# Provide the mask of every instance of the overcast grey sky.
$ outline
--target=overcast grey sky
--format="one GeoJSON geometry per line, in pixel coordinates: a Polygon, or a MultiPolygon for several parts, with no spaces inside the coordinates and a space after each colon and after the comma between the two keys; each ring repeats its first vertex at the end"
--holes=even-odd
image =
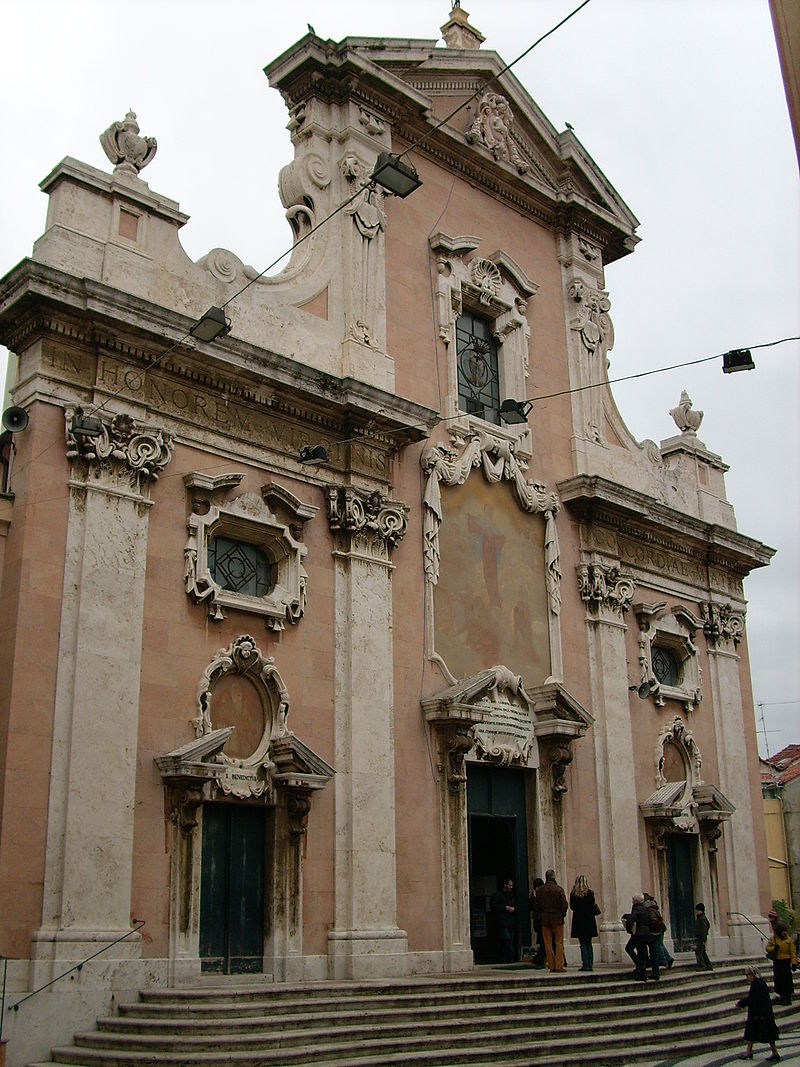
{"type": "MultiPolygon", "coordinates": [[[[606,270],[616,336],[610,374],[615,377],[800,333],[800,292],[798,171],[766,0],[595,0],[515,67],[514,72],[558,130],[568,123],[641,222],[638,250],[606,270]]],[[[301,5],[258,0],[126,2],[122,0],[9,0],[4,9],[5,49],[0,74],[0,131],[4,148],[0,273],[27,255],[44,226],[47,199],[36,186],[65,154],[109,170],[97,136],[132,107],[144,134],[158,138],[159,153],[143,175],[154,190],[177,200],[192,219],[182,232],[184,247],[194,259],[221,245],[260,269],[290,245],[290,235],[277,194],[277,171],[291,158],[283,101],[267,84],[261,68],[306,32],[310,22],[321,37],[376,36],[437,38],[449,11],[449,0],[405,0],[401,3],[307,0],[301,5]]],[[[613,387],[618,406],[635,436],[659,441],[677,432],[668,412],[685,388],[705,417],[698,436],[731,466],[726,485],[742,532],[779,549],[774,563],[745,582],[755,701],[764,703],[770,751],[800,740],[800,442],[798,427],[800,342],[754,352],[757,370],[724,377],[717,361],[613,387]]],[[[575,0],[463,0],[472,22],[507,63],[578,4],[575,0]]]]}

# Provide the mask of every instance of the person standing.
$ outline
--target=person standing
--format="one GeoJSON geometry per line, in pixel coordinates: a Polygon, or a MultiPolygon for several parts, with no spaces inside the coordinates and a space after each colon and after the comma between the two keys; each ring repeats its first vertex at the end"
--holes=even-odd
{"type": "Polygon", "coordinates": [[[750,984],[748,995],[736,1002],[738,1007],[747,1007],[747,1018],[744,1033],[746,1044],[746,1054],[744,1058],[753,1059],[753,1043],[757,1041],[769,1044],[772,1052],[771,1061],[777,1061],[781,1058],[775,1043],[779,1035],[775,1021],[768,988],[764,979],[760,977],[752,966],[748,966],[744,972],[750,984]]]}
{"type": "Polygon", "coordinates": [[[695,908],[695,924],[694,931],[696,963],[699,970],[713,970],[713,966],[707,954],[706,947],[707,938],[710,930],[710,925],[705,913],[705,907],[703,903],[698,903],[695,908]]]}
{"type": "Polygon", "coordinates": [[[598,936],[596,917],[600,912],[594,893],[583,875],[577,876],[570,895],[569,906],[573,914],[571,930],[571,935],[579,940],[581,956],[581,971],[593,972],[593,953],[592,938],[598,936]]]}
{"type": "Polygon", "coordinates": [[[656,936],[650,946],[651,956],[655,958],[657,965],[654,975],[658,973],[660,967],[670,968],[674,964],[674,959],[667,950],[664,940],[666,927],[657,902],[650,894],[643,892],[644,901],[649,913],[651,929],[656,936]]]}
{"type": "MultiPolygon", "coordinates": [[[[634,894],[632,898],[632,905],[631,912],[621,916],[630,938],[625,947],[626,953],[631,957],[635,968],[633,977],[640,981],[646,981],[647,975],[646,971],[649,952],[649,946],[653,938],[651,929],[649,912],[645,905],[643,894],[634,894]]],[[[659,977],[657,964],[653,976],[659,977]]]]}
{"type": "Polygon", "coordinates": [[[545,965],[545,950],[541,924],[540,906],[536,896],[537,890],[544,885],[544,881],[538,877],[533,880],[533,887],[529,896],[529,910],[531,914],[533,930],[537,938],[537,943],[536,952],[532,962],[534,967],[541,970],[545,965]]]}
{"type": "Polygon", "coordinates": [[[554,870],[548,869],[545,873],[545,883],[536,892],[536,897],[539,904],[542,930],[545,946],[546,961],[550,971],[564,971],[564,955],[563,942],[564,920],[568,907],[566,896],[562,887],[556,882],[554,870]]]}
{"type": "Polygon", "coordinates": [[[501,963],[515,962],[516,958],[515,942],[516,920],[516,902],[513,879],[506,877],[501,888],[494,893],[490,901],[490,908],[494,919],[496,940],[501,963]]]}
{"type": "Polygon", "coordinates": [[[774,933],[765,946],[766,955],[772,960],[774,990],[781,1004],[787,1005],[791,1004],[793,993],[793,985],[792,968],[797,964],[797,957],[795,947],[792,940],[788,935],[786,923],[779,919],[775,924],[774,933]]]}

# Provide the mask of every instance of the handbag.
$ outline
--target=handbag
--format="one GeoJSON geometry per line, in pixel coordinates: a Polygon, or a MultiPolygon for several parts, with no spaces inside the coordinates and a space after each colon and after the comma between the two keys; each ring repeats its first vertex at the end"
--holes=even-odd
{"type": "Polygon", "coordinates": [[[595,901],[593,909],[593,913],[595,916],[599,916],[601,914],[601,910],[598,904],[595,901]]]}

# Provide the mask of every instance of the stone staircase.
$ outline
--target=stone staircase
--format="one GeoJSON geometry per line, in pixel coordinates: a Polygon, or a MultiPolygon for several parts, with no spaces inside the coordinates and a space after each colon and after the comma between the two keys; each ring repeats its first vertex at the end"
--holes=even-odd
{"type": "MultiPolygon", "coordinates": [[[[449,1065],[609,1065],[675,1061],[741,1042],[745,1015],[733,1003],[745,993],[744,960],[729,960],[707,973],[678,963],[657,982],[637,983],[620,970],[602,969],[588,975],[570,971],[556,975],[529,969],[481,970],[467,974],[378,982],[316,983],[299,986],[198,987],[141,992],[138,1003],[120,1004],[116,1016],[97,1020],[96,1031],[76,1034],[74,1046],[53,1049],[50,1062],[30,1067],[52,1067],[56,1064],[111,1067],[140,1064],[176,1067],[242,1064],[258,1067],[323,1064],[333,1067],[374,1067],[397,1063],[434,1067],[449,1065]]],[[[782,1034],[800,1029],[800,1005],[774,1008],[782,1034]]]]}

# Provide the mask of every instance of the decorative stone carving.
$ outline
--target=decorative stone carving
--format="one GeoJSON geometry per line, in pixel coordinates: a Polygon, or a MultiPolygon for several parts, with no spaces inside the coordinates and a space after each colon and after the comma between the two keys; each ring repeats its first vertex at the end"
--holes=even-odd
{"type": "Polygon", "coordinates": [[[686,770],[685,778],[692,786],[702,784],[701,770],[702,766],[702,759],[693,735],[681,718],[677,715],[670,724],[660,733],[655,746],[656,784],[660,788],[667,784],[667,779],[664,774],[665,754],[665,746],[670,745],[677,746],[686,770]]]}
{"type": "Polygon", "coordinates": [[[204,799],[202,789],[191,785],[181,789],[177,805],[173,810],[172,816],[177,819],[181,832],[185,835],[190,835],[198,824],[198,811],[204,799]]]}
{"type": "Polygon", "coordinates": [[[151,162],[157,152],[157,143],[155,137],[139,137],[140,129],[134,112],[129,111],[122,122],[114,122],[101,134],[99,139],[104,151],[111,163],[115,164],[114,174],[125,174],[137,177],[140,171],[151,162]]]}
{"type": "Polygon", "coordinates": [[[352,550],[365,552],[376,559],[388,559],[390,552],[405,534],[407,527],[407,518],[410,508],[402,502],[391,500],[378,491],[371,492],[353,487],[330,486],[328,490],[328,517],[331,530],[347,539],[352,550]]]}
{"type": "Polygon", "coordinates": [[[297,624],[305,612],[307,575],[302,561],[308,550],[300,539],[303,527],[319,509],[302,502],[282,486],[264,484],[261,495],[245,493],[226,503],[214,503],[221,493],[239,484],[242,476],[234,474],[209,477],[198,471],[183,477],[192,501],[192,513],[187,521],[188,539],[184,551],[184,582],[187,594],[197,603],[205,603],[210,617],[217,622],[226,617],[226,609],[234,608],[262,615],[268,628],[280,632],[287,623],[297,624]],[[209,542],[221,535],[244,542],[262,550],[274,565],[276,577],[273,587],[260,597],[223,588],[212,576],[208,560],[209,542]]]}
{"type": "Polygon", "coordinates": [[[359,107],[359,122],[366,130],[370,135],[377,136],[383,135],[386,131],[386,125],[382,120],[362,107],[359,107]]]}
{"type": "Polygon", "coordinates": [[[287,690],[275,666],[274,657],[264,657],[258,648],[254,638],[246,634],[237,638],[226,648],[219,649],[203,672],[198,688],[197,696],[198,714],[193,721],[196,736],[201,737],[212,732],[212,704],[214,687],[219,680],[227,674],[252,675],[272,697],[267,716],[261,742],[256,751],[260,752],[273,736],[282,736],[286,731],[286,721],[289,707],[287,690]]]}
{"type": "Polygon", "coordinates": [[[669,412],[682,434],[689,436],[695,436],[703,418],[704,412],[692,410],[692,402],[686,390],[683,390],[678,405],[669,412]]]}
{"type": "Polygon", "coordinates": [[[466,782],[465,755],[475,746],[475,738],[471,731],[456,729],[448,734],[445,741],[445,747],[447,759],[446,774],[449,793],[458,794],[466,782]]]}
{"type": "Polygon", "coordinates": [[[439,444],[422,452],[421,464],[427,478],[423,502],[423,556],[426,581],[434,587],[438,582],[440,557],[438,536],[443,514],[442,509],[440,483],[451,486],[464,484],[474,468],[481,467],[488,482],[510,481],[518,505],[526,512],[543,514],[545,518],[545,557],[548,600],[551,613],[557,617],[560,612],[560,586],[561,576],[559,550],[555,519],[561,504],[556,494],[548,491],[543,483],[525,479],[511,444],[482,436],[472,435],[460,456],[454,448],[439,444]]]}
{"type": "Polygon", "coordinates": [[[571,747],[574,740],[585,735],[594,720],[591,714],[557,682],[551,681],[539,686],[527,687],[526,691],[533,707],[536,740],[546,757],[550,767],[552,795],[555,802],[559,802],[567,790],[566,771],[573,759],[571,747]]]}
{"type": "Polygon", "coordinates": [[[604,608],[619,614],[627,612],[632,602],[635,590],[635,580],[630,576],[624,575],[617,564],[587,563],[583,562],[577,566],[579,588],[581,599],[594,609],[604,608]]]}
{"type": "Polygon", "coordinates": [[[490,708],[489,714],[483,721],[472,728],[476,748],[481,759],[502,766],[518,765],[531,766],[531,750],[535,743],[532,705],[524,689],[521,678],[502,666],[498,666],[477,676],[486,687],[485,693],[478,702],[490,708]]]}
{"type": "Polygon", "coordinates": [[[737,647],[744,634],[744,614],[737,611],[728,603],[717,603],[710,601],[700,605],[703,624],[703,629],[710,647],[721,648],[727,644],[737,647]]]}
{"type": "Polygon", "coordinates": [[[573,760],[573,755],[568,744],[555,742],[548,745],[548,753],[551,770],[552,782],[552,788],[554,799],[560,799],[568,790],[565,778],[567,769],[573,760]]]}
{"type": "Polygon", "coordinates": [[[613,324],[609,314],[611,305],[608,292],[598,289],[593,289],[580,279],[576,279],[570,285],[569,294],[575,304],[575,314],[570,323],[570,328],[579,332],[584,346],[591,355],[600,355],[613,348],[614,338],[613,324]]]}
{"type": "Polygon", "coordinates": [[[499,294],[502,281],[502,276],[497,266],[489,260],[481,259],[473,259],[470,265],[470,271],[473,283],[480,293],[479,299],[481,303],[487,305],[491,303],[491,299],[499,294]]]}
{"type": "Polygon", "coordinates": [[[291,790],[287,803],[288,809],[290,834],[295,837],[300,837],[306,834],[308,818],[311,806],[310,795],[306,790],[291,790]]]}
{"type": "Polygon", "coordinates": [[[520,174],[527,172],[530,166],[520,155],[511,137],[511,128],[513,121],[513,114],[507,99],[502,95],[488,91],[481,99],[478,108],[478,114],[465,133],[465,139],[470,143],[479,143],[488,149],[496,160],[511,162],[520,174]]]}
{"type": "Polygon", "coordinates": [[[664,706],[667,697],[680,701],[688,713],[702,700],[702,675],[694,635],[703,622],[688,609],[678,605],[669,612],[665,601],[651,604],[640,603],[632,605],[640,625],[639,642],[640,683],[649,684],[650,692],[657,706],[664,706]],[[656,678],[653,668],[653,651],[655,647],[664,648],[673,654],[679,666],[680,676],[676,685],[671,685],[661,682],[656,678]]]}
{"type": "MultiPolygon", "coordinates": [[[[521,399],[526,395],[526,379],[529,372],[529,351],[530,329],[526,315],[529,301],[539,288],[508,255],[500,250],[477,258],[468,258],[480,244],[479,238],[466,235],[452,237],[440,232],[430,238],[431,250],[436,253],[437,279],[436,293],[439,336],[448,349],[446,409],[450,416],[448,423],[454,433],[462,435],[486,424],[483,420],[459,410],[456,331],[456,321],[466,308],[491,321],[491,329],[498,346],[498,370],[502,393],[500,399],[510,398],[521,399]]],[[[491,432],[516,444],[518,460],[531,455],[530,428],[525,424],[520,426],[495,426],[491,432]]]]}
{"type": "Polygon", "coordinates": [[[340,167],[343,177],[352,187],[351,194],[361,187],[355,198],[344,208],[344,213],[351,216],[358,231],[365,240],[370,241],[380,232],[385,231],[386,217],[383,208],[383,193],[379,188],[369,182],[369,171],[358,157],[353,154],[348,154],[341,160],[340,167]]]}
{"type": "Polygon", "coordinates": [[[96,477],[104,475],[113,482],[122,483],[127,482],[132,490],[140,492],[145,485],[158,479],[159,473],[170,461],[173,449],[173,436],[163,430],[152,428],[137,422],[127,414],[117,414],[108,421],[97,413],[102,422],[100,436],[90,437],[74,434],[72,430],[76,409],[68,407],[65,411],[67,456],[71,460],[85,460],[96,477]]]}
{"type": "Polygon", "coordinates": [[[351,255],[350,303],[347,313],[348,335],[362,344],[375,348],[376,328],[382,302],[383,235],[386,225],[383,190],[369,180],[371,171],[352,151],[344,156],[340,163],[340,170],[350,189],[351,201],[344,207],[344,214],[352,219],[354,225],[345,254],[351,255]]]}

